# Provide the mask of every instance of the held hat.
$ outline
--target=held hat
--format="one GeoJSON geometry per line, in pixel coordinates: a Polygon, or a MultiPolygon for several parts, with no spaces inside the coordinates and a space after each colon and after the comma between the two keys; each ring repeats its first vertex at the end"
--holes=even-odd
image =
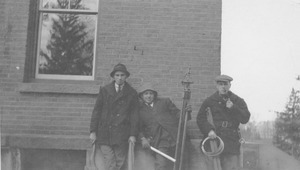
{"type": "Polygon", "coordinates": [[[118,63],[120,64],[115,65],[113,70],[110,74],[111,77],[114,77],[115,72],[119,71],[124,72],[127,76],[128,78],[130,75],[130,74],[127,70],[126,66],[124,64],[118,63]]]}
{"type": "Polygon", "coordinates": [[[232,77],[225,75],[220,75],[216,77],[215,80],[217,82],[230,82],[234,79],[232,77]]]}
{"type": "Polygon", "coordinates": [[[149,91],[149,90],[153,92],[154,92],[154,96],[156,97],[157,95],[157,91],[156,91],[151,83],[143,83],[145,84],[141,85],[138,91],[140,97],[145,91],[149,91]]]}

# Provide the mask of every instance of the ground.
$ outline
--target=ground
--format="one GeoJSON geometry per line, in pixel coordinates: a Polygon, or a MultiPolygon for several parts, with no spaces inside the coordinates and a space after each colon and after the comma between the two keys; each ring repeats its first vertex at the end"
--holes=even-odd
{"type": "Polygon", "coordinates": [[[291,156],[277,148],[272,144],[270,140],[265,140],[263,141],[258,141],[258,142],[260,145],[260,152],[259,150],[260,156],[260,166],[261,170],[300,170],[300,161],[291,156]]]}

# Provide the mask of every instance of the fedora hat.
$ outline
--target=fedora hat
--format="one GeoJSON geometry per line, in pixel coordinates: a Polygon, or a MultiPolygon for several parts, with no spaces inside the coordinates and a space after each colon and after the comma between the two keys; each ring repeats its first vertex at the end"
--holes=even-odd
{"type": "Polygon", "coordinates": [[[115,72],[119,71],[124,72],[127,76],[128,78],[130,75],[130,74],[127,70],[126,66],[124,64],[118,63],[120,64],[115,65],[113,70],[110,74],[111,77],[114,77],[115,72]]]}

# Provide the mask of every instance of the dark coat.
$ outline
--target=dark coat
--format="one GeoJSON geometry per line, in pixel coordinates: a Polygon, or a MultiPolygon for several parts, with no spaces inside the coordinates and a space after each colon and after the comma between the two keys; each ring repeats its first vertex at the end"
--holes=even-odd
{"type": "Polygon", "coordinates": [[[126,82],[121,92],[120,93],[116,93],[114,81],[100,89],[100,91],[92,114],[90,126],[90,132],[96,132],[97,138],[97,143],[102,144],[110,145],[127,143],[129,136],[136,136],[138,132],[138,96],[136,91],[126,82]]]}
{"type": "Polygon", "coordinates": [[[228,96],[233,103],[233,105],[230,109],[226,107],[226,101],[220,96],[218,92],[216,92],[205,100],[201,106],[197,116],[197,123],[200,130],[204,136],[206,138],[210,130],[214,129],[219,137],[224,141],[225,147],[223,153],[227,152],[232,153],[239,153],[240,144],[239,142],[240,136],[239,131],[239,127],[240,123],[244,124],[248,122],[250,117],[250,113],[244,100],[238,96],[231,92],[229,92],[228,96]],[[210,110],[212,115],[214,126],[209,123],[207,113],[210,108],[210,110]],[[228,122],[228,127],[222,127],[223,120],[228,122]]]}
{"type": "Polygon", "coordinates": [[[158,146],[160,140],[168,140],[166,139],[162,139],[161,136],[165,136],[167,133],[171,138],[170,137],[170,141],[174,147],[176,142],[177,136],[178,126],[180,110],[175,106],[169,98],[155,98],[152,109],[149,105],[148,107],[144,102],[141,102],[140,107],[139,116],[140,114],[140,122],[141,132],[140,136],[143,137],[150,138],[152,139],[151,143],[154,147],[158,147],[157,144],[158,146]]]}

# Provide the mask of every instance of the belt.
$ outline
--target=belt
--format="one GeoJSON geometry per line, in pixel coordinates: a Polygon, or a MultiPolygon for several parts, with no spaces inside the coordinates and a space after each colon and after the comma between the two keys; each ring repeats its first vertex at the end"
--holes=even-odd
{"type": "Polygon", "coordinates": [[[228,121],[218,121],[214,122],[215,126],[218,127],[229,128],[233,127],[233,123],[228,121]]]}

